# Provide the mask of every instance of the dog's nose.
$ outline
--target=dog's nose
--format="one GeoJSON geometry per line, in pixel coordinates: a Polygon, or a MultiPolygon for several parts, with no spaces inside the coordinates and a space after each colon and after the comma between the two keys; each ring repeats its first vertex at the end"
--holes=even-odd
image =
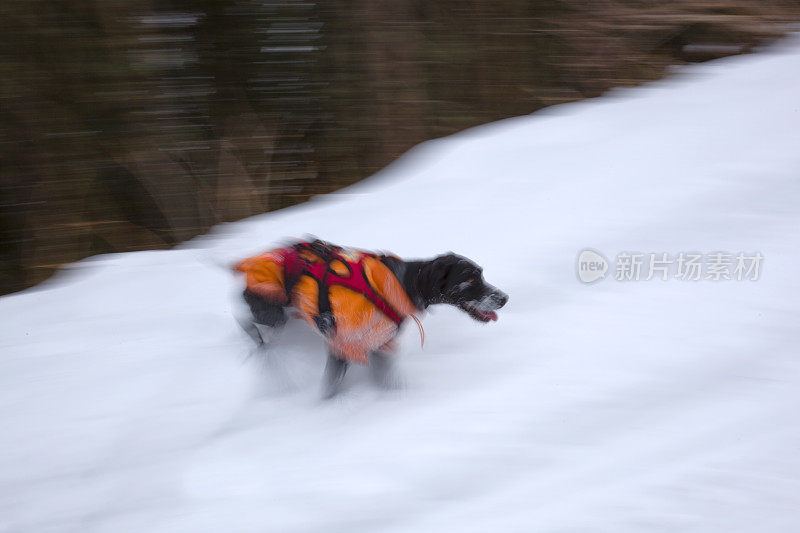
{"type": "Polygon", "coordinates": [[[492,297],[491,302],[496,306],[495,309],[499,309],[505,305],[508,300],[508,296],[509,295],[498,289],[494,289],[492,292],[492,297]]]}
{"type": "Polygon", "coordinates": [[[507,303],[509,298],[507,294],[503,292],[498,290],[493,296],[493,298],[496,302],[498,307],[496,308],[501,308],[507,303]]]}

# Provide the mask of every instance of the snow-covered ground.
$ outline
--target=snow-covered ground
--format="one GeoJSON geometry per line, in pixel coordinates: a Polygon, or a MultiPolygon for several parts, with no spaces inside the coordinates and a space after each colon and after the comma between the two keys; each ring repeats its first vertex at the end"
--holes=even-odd
{"type": "Polygon", "coordinates": [[[0,300],[0,532],[154,532],[489,532],[794,532],[800,530],[800,209],[800,38],[794,37],[765,52],[682,69],[668,80],[494,124],[422,145],[367,183],[305,205],[224,226],[173,251],[109,255],[80,262],[38,288],[0,300]],[[413,323],[405,332],[397,369],[405,385],[398,392],[374,388],[365,369],[350,371],[343,394],[329,402],[319,400],[323,345],[303,324],[292,323],[268,359],[248,358],[249,345],[233,319],[238,280],[218,265],[306,233],[362,248],[390,250],[404,257],[426,257],[452,249],[484,265],[486,278],[512,297],[496,324],[480,325],[452,308],[436,308],[426,317],[424,350],[413,323]],[[759,281],[615,281],[614,259],[621,252],[720,252],[763,254],[759,281]],[[586,286],[576,279],[576,256],[589,246],[612,261],[607,279],[586,286]]]}

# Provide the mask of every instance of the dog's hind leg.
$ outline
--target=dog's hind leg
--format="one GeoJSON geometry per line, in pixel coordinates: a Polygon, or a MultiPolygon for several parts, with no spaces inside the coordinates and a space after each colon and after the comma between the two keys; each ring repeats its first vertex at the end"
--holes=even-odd
{"type": "Polygon", "coordinates": [[[330,399],[338,393],[348,367],[348,363],[331,352],[329,352],[324,374],[323,383],[323,399],[330,399]]]}
{"type": "Polygon", "coordinates": [[[287,318],[284,305],[273,303],[249,291],[245,291],[243,296],[250,309],[252,316],[252,320],[239,320],[239,323],[242,328],[255,342],[258,348],[262,348],[272,343],[277,334],[287,322],[287,318]]]}
{"type": "Polygon", "coordinates": [[[262,336],[255,322],[253,322],[252,318],[246,317],[236,317],[236,321],[241,328],[253,341],[257,347],[261,347],[264,343],[262,336]]]}

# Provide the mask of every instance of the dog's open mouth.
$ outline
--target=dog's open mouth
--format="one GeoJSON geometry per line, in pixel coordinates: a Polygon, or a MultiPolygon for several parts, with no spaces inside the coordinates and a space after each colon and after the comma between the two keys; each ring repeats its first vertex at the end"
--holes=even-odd
{"type": "Polygon", "coordinates": [[[469,314],[472,318],[481,322],[497,321],[498,317],[496,312],[492,310],[481,310],[475,307],[471,306],[467,304],[462,304],[461,308],[469,314]]]}

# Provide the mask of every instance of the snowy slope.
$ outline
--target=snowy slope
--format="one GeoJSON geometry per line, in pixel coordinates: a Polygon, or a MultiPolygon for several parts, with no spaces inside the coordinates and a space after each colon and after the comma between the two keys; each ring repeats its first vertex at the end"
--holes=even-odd
{"type": "Polygon", "coordinates": [[[0,532],[332,532],[410,531],[795,532],[800,526],[800,375],[798,318],[800,199],[800,37],[758,55],[733,58],[681,70],[671,80],[482,127],[422,145],[367,183],[308,204],[218,228],[176,250],[102,256],[78,263],[39,288],[0,299],[0,532]],[[362,368],[349,373],[344,393],[329,403],[318,400],[324,357],[321,342],[301,324],[292,324],[268,359],[247,358],[249,347],[232,318],[238,282],[218,265],[307,232],[351,246],[385,249],[406,257],[427,257],[450,249],[473,258],[485,268],[486,277],[512,297],[496,324],[480,325],[454,309],[438,308],[427,316],[424,351],[414,327],[406,328],[398,368],[405,385],[395,393],[375,389],[362,368]],[[579,283],[575,271],[576,255],[588,246],[612,259],[620,252],[760,252],[765,256],[759,281],[660,281],[579,283]]]}

